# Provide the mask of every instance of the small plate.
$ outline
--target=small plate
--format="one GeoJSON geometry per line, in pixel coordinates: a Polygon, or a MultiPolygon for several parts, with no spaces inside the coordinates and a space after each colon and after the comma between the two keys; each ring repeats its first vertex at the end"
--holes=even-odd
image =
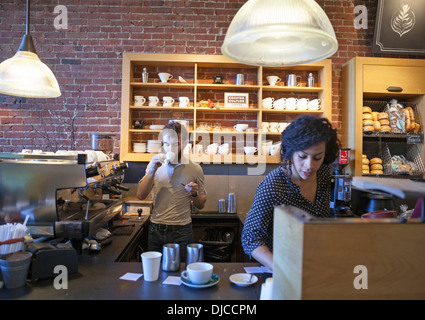
{"type": "Polygon", "coordinates": [[[239,286],[249,286],[256,283],[258,280],[258,279],[254,274],[250,282],[251,274],[245,273],[237,273],[239,274],[234,274],[229,277],[229,280],[233,283],[239,286]]]}
{"type": "Polygon", "coordinates": [[[213,274],[210,280],[205,284],[195,284],[183,278],[181,278],[181,281],[184,285],[195,288],[205,288],[213,286],[217,284],[220,280],[219,276],[215,274],[213,274]]]}

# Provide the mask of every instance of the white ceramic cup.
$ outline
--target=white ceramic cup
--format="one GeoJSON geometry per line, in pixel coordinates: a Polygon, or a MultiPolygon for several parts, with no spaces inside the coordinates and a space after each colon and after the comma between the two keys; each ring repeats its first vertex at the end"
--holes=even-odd
{"type": "Polygon", "coordinates": [[[268,132],[269,130],[269,122],[262,122],[262,128],[263,132],[268,132]]]}
{"type": "Polygon", "coordinates": [[[167,82],[171,79],[174,78],[172,77],[174,76],[169,73],[159,73],[158,75],[162,83],[166,83],[167,82]]]}
{"type": "Polygon", "coordinates": [[[282,99],[275,100],[273,104],[274,109],[278,109],[282,110],[285,109],[286,101],[286,99],[284,98],[280,98],[282,99]]]}
{"type": "Polygon", "coordinates": [[[241,132],[245,131],[248,127],[248,124],[235,124],[233,128],[238,131],[241,132]]]}
{"type": "Polygon", "coordinates": [[[188,106],[190,101],[188,97],[182,97],[184,96],[180,97],[179,98],[179,107],[186,107],[188,106]]]}
{"type": "Polygon", "coordinates": [[[208,145],[205,151],[205,153],[209,155],[213,154],[217,154],[218,149],[218,145],[217,143],[213,143],[213,144],[208,145]]]}
{"type": "Polygon", "coordinates": [[[270,97],[266,98],[265,97],[262,101],[262,104],[263,108],[268,109],[272,109],[273,107],[274,98],[270,97]]]}
{"type": "Polygon", "coordinates": [[[321,108],[320,103],[320,99],[312,99],[314,100],[310,100],[308,104],[308,109],[311,110],[320,110],[321,108]]]}
{"type": "Polygon", "coordinates": [[[196,146],[195,144],[194,153],[194,154],[199,155],[201,155],[203,152],[203,145],[199,144],[197,144],[196,146]]]}
{"type": "Polygon", "coordinates": [[[134,106],[143,106],[146,101],[146,99],[142,96],[134,96],[134,106]]]}
{"type": "Polygon", "coordinates": [[[149,251],[141,254],[143,270],[144,278],[145,281],[154,281],[158,280],[162,254],[159,252],[149,251]]]}
{"type": "Polygon", "coordinates": [[[270,122],[269,126],[269,130],[271,133],[275,133],[279,132],[278,126],[279,128],[279,123],[277,122],[270,122]]]}
{"type": "Polygon", "coordinates": [[[271,145],[270,150],[270,155],[275,156],[273,155],[278,155],[280,153],[281,143],[279,142],[280,143],[273,144],[271,145]]]}
{"type": "Polygon", "coordinates": [[[248,146],[244,147],[244,151],[246,155],[253,155],[259,150],[255,147],[251,147],[248,146]]]}
{"type": "Polygon", "coordinates": [[[203,262],[196,262],[188,265],[187,264],[186,270],[181,273],[181,277],[186,280],[190,281],[191,283],[199,285],[208,283],[210,280],[213,274],[213,265],[209,263],[203,262]]]}
{"type": "Polygon", "coordinates": [[[159,102],[159,98],[156,96],[149,96],[148,98],[149,102],[149,106],[157,106],[159,102]]]}
{"type": "Polygon", "coordinates": [[[286,110],[296,110],[297,108],[297,103],[298,99],[296,98],[287,98],[286,101],[286,110]]]}
{"type": "Polygon", "coordinates": [[[173,105],[175,101],[172,97],[168,96],[164,96],[163,99],[163,106],[165,107],[169,107],[173,106],[173,105]]]}
{"type": "Polygon", "coordinates": [[[297,110],[308,110],[308,107],[309,99],[305,98],[300,98],[299,100],[298,98],[297,105],[297,110]]]}
{"type": "Polygon", "coordinates": [[[269,76],[266,78],[270,86],[271,85],[273,86],[281,82],[281,79],[277,76],[269,76]]]}
{"type": "Polygon", "coordinates": [[[288,125],[288,123],[284,122],[280,122],[278,127],[279,131],[280,132],[284,131],[288,125]]]}
{"type": "Polygon", "coordinates": [[[218,147],[218,153],[221,155],[225,155],[229,154],[230,148],[229,144],[227,143],[223,144],[218,147]]]}

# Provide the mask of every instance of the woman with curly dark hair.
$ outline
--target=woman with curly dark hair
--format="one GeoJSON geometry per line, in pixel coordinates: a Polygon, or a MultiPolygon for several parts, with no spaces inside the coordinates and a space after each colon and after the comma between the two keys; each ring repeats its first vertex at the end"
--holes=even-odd
{"type": "Polygon", "coordinates": [[[340,146],[336,131],[327,119],[308,116],[302,116],[294,121],[282,132],[281,141],[281,166],[268,174],[258,187],[252,206],[245,222],[242,234],[242,243],[245,252],[267,267],[273,270],[273,220],[274,206],[283,204],[297,207],[317,217],[329,217],[330,203],[331,173],[330,165],[336,160],[340,146]]]}

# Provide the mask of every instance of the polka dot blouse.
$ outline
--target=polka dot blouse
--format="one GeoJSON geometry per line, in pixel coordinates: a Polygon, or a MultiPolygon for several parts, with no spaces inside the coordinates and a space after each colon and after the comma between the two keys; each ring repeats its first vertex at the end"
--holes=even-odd
{"type": "Polygon", "coordinates": [[[322,165],[317,173],[317,184],[316,202],[313,204],[302,196],[299,186],[292,182],[290,178],[286,176],[280,167],[270,172],[257,188],[253,203],[245,222],[242,234],[242,245],[246,254],[250,255],[253,250],[260,246],[266,246],[273,252],[273,222],[274,206],[283,205],[294,206],[303,210],[314,216],[321,217],[328,217],[330,209],[330,186],[331,182],[330,167],[327,165],[322,165]]]}

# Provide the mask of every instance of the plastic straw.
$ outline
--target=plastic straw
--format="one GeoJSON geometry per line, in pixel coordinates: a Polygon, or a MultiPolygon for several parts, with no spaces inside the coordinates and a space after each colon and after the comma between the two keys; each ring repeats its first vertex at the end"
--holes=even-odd
{"type": "MultiPolygon", "coordinates": [[[[28,215],[25,220],[24,224],[17,223],[13,224],[9,223],[0,226],[0,242],[2,242],[14,239],[19,239],[24,238],[26,231],[26,224],[28,220],[28,215]]],[[[23,240],[19,242],[10,244],[6,244],[0,245],[0,253],[2,255],[11,253],[23,250],[24,246],[23,240]]]]}

